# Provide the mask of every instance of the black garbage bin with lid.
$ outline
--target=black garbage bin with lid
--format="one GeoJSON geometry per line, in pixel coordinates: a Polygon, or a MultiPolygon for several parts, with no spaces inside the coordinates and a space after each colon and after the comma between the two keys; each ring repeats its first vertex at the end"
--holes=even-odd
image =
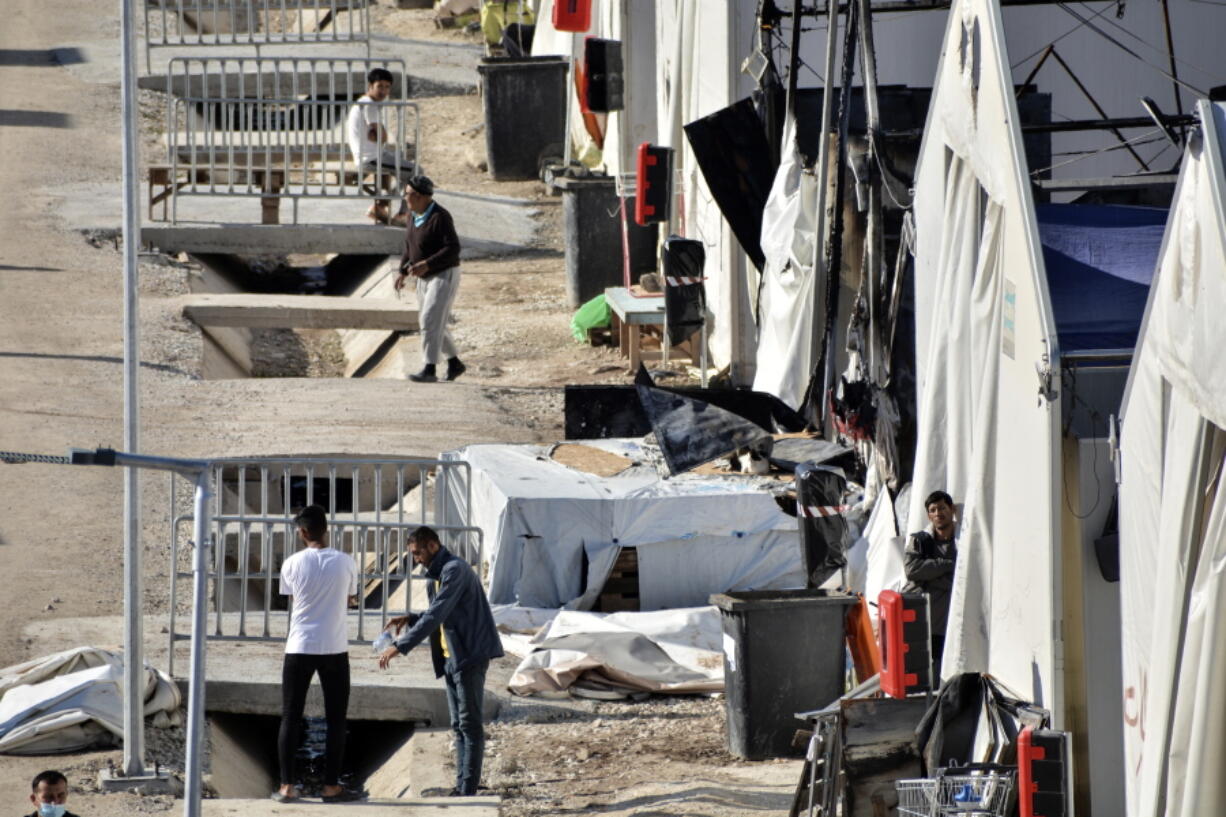
{"type": "Polygon", "coordinates": [[[845,616],[857,599],[852,595],[814,589],[732,592],[712,596],[710,602],[720,609],[724,636],[727,734],[729,752],[739,757],[755,760],[799,754],[792,746],[794,732],[803,726],[794,714],[821,708],[836,700],[844,691],[845,641],[845,616]]]}
{"type": "Polygon", "coordinates": [[[525,180],[537,178],[544,160],[563,157],[565,139],[568,62],[565,57],[485,57],[478,66],[482,89],[488,169],[494,180],[525,180]]]}
{"type": "MultiPolygon", "coordinates": [[[[562,191],[565,238],[565,260],[568,300],[571,307],[577,307],[603,292],[608,287],[622,285],[625,279],[625,258],[623,246],[621,202],[616,192],[616,181],[612,176],[581,176],[558,176],[554,183],[562,191]]],[[[633,221],[634,197],[625,199],[625,208],[628,215],[626,228],[631,282],[637,282],[639,274],[656,270],[657,224],[641,226],[633,221]]]]}

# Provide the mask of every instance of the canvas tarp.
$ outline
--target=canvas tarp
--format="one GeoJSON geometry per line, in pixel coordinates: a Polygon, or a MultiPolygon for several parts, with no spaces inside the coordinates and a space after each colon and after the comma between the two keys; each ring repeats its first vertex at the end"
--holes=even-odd
{"type": "Polygon", "coordinates": [[[783,139],[784,154],[763,213],[761,245],[765,258],[759,307],[759,332],[754,389],[774,394],[794,409],[801,410],[817,360],[819,327],[814,319],[818,312],[815,293],[819,280],[825,280],[817,265],[816,241],[817,219],[816,207],[817,185],[815,174],[805,172],[795,138],[796,126],[794,115],[788,114],[783,139]]]}
{"type": "Polygon", "coordinates": [[[951,10],[916,173],[914,208],[916,227],[915,274],[919,411],[914,485],[907,531],[921,530],[926,520],[922,500],[932,489],[945,489],[962,505],[958,560],[942,672],[945,677],[964,672],[988,672],[1029,699],[1059,714],[1061,693],[1052,621],[1060,618],[1056,560],[1059,414],[1046,387],[1059,355],[998,4],[982,0],[957,0],[951,10]]]}
{"type": "Polygon", "coordinates": [[[510,648],[518,654],[528,651],[508,683],[511,690],[520,695],[560,692],[575,684],[628,691],[680,693],[716,692],[724,690],[721,618],[716,607],[705,606],[686,609],[605,614],[571,611],[527,611],[515,608],[495,609],[495,620],[503,631],[539,621],[539,613],[555,613],[528,643],[513,642],[510,648]]]}
{"type": "MultiPolygon", "coordinates": [[[[123,735],[123,655],[92,647],[78,647],[0,670],[0,752],[14,754],[39,754],[64,753],[112,743],[123,735]]],[[[177,685],[167,676],[147,665],[145,675],[145,716],[157,716],[154,725],[168,726],[177,723],[177,713],[181,700],[177,685]]]]}
{"type": "Polygon", "coordinates": [[[1221,694],[1226,682],[1226,492],[1221,490],[1226,442],[1226,328],[1220,314],[1226,299],[1226,115],[1221,104],[1198,103],[1202,128],[1188,143],[1126,396],[1121,434],[1120,533],[1121,598],[1127,815],[1131,817],[1182,817],[1218,813],[1226,797],[1226,698],[1221,694]]]}
{"type": "MultiPolygon", "coordinates": [[[[638,549],[640,608],[650,610],[706,604],[709,594],[730,590],[797,588],[804,585],[796,520],[781,511],[770,490],[778,484],[768,478],[685,475],[663,480],[652,467],[634,466],[613,477],[600,477],[565,466],[549,458],[547,446],[490,444],[474,445],[442,455],[446,459],[467,461],[471,468],[471,524],[483,529],[489,599],[494,603],[515,603],[527,607],[583,606],[593,601],[622,547],[638,549]]],[[[628,454],[627,463],[646,459],[635,440],[589,442],[593,445],[628,454]]],[[[467,500],[463,485],[443,499],[458,511],[467,500]]]]}

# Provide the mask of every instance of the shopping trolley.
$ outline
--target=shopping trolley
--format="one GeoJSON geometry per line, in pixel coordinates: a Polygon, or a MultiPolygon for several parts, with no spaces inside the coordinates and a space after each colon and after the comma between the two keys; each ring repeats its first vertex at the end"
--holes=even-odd
{"type": "Polygon", "coordinates": [[[1012,804],[1011,797],[1014,787],[1015,770],[1004,767],[977,769],[955,767],[940,770],[935,778],[907,779],[894,781],[898,798],[897,813],[909,817],[1006,817],[1012,804]]]}

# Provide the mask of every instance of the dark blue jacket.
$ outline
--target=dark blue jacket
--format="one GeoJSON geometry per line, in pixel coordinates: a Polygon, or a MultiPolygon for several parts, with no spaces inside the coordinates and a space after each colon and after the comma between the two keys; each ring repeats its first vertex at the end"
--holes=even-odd
{"type": "Polygon", "coordinates": [[[460,671],[475,662],[500,657],[504,654],[488,602],[475,572],[465,561],[451,554],[445,547],[441,547],[427,568],[429,607],[420,614],[409,614],[409,629],[394,642],[400,653],[406,654],[429,636],[436,677],[441,677],[445,671],[460,671]],[[440,626],[445,635],[450,657],[444,659],[439,634],[440,626]],[[440,584],[436,592],[435,581],[440,584]]]}

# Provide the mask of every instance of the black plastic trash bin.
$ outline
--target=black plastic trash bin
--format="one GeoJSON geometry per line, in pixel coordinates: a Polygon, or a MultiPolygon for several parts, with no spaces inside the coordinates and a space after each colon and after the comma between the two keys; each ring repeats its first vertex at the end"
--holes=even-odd
{"type": "MultiPolygon", "coordinates": [[[[623,285],[625,277],[620,203],[616,193],[615,178],[608,176],[591,176],[583,177],[563,176],[555,179],[556,186],[562,190],[565,239],[565,261],[568,299],[571,307],[576,308],[610,287],[623,285]]],[[[635,283],[641,273],[656,271],[657,224],[641,226],[633,221],[634,197],[628,197],[625,204],[627,216],[627,242],[629,247],[631,282],[635,283]]]]}
{"type": "Polygon", "coordinates": [[[736,756],[753,760],[800,754],[792,745],[794,733],[803,726],[794,714],[821,708],[836,700],[844,691],[845,615],[856,602],[855,596],[814,589],[796,590],[732,592],[712,596],[710,602],[720,609],[724,636],[728,750],[736,756]]]}
{"type": "Polygon", "coordinates": [[[564,150],[568,64],[566,57],[486,57],[478,66],[482,89],[488,169],[494,180],[524,180],[536,178],[545,159],[562,157],[564,150]]]}

